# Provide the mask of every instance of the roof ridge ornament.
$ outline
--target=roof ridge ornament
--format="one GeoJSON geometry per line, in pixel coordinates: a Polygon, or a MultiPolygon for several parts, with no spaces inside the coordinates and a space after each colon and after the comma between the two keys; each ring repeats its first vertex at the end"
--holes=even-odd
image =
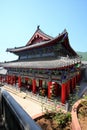
{"type": "Polygon", "coordinates": [[[37,28],[38,31],[40,29],[40,25],[38,25],[37,28]]]}
{"type": "Polygon", "coordinates": [[[67,32],[66,28],[65,27],[64,32],[67,32]]]}

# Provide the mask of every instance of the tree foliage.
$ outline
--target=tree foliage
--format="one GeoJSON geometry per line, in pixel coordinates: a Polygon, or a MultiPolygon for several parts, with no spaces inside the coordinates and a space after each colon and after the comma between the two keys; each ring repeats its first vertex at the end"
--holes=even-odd
{"type": "Polygon", "coordinates": [[[83,58],[81,58],[82,60],[83,61],[87,61],[87,52],[78,52],[76,53],[83,58]]]}

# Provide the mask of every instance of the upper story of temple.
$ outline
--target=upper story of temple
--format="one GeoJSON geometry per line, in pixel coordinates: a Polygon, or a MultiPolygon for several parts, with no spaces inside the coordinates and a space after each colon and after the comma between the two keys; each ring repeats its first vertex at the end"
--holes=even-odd
{"type": "Polygon", "coordinates": [[[43,60],[60,59],[60,57],[67,57],[71,58],[78,57],[77,53],[74,51],[70,45],[67,31],[65,29],[62,33],[55,37],[52,37],[44,33],[39,27],[38,25],[37,28],[34,34],[33,35],[30,39],[25,46],[17,47],[13,48],[9,48],[5,51],[13,53],[18,56],[18,61],[30,61],[34,60],[32,61],[43,60]]]}

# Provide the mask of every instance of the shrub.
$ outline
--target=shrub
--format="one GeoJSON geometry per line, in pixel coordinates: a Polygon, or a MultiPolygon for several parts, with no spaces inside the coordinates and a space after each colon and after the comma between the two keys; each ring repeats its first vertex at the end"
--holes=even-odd
{"type": "Polygon", "coordinates": [[[83,117],[87,116],[87,101],[82,101],[79,106],[78,109],[78,116],[83,116],[83,117]]]}
{"type": "Polygon", "coordinates": [[[64,113],[60,111],[61,112],[56,113],[54,117],[54,121],[55,119],[56,121],[59,125],[60,128],[63,128],[68,124],[66,123],[71,121],[71,113],[70,112],[64,113]]]}

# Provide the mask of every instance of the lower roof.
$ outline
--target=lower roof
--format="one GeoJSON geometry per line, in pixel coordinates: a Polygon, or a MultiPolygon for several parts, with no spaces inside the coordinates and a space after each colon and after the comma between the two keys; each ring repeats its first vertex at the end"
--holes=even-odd
{"type": "Polygon", "coordinates": [[[7,71],[7,70],[2,67],[0,67],[0,75],[6,75],[7,71]]]}
{"type": "Polygon", "coordinates": [[[68,67],[66,66],[77,64],[75,63],[80,63],[80,59],[78,58],[73,58],[71,59],[67,57],[63,57],[60,59],[53,60],[49,60],[45,61],[47,60],[41,61],[20,61],[12,62],[2,63],[0,66],[4,67],[5,68],[10,68],[8,67],[15,68],[28,68],[43,69],[54,69],[64,67],[68,67]]]}

